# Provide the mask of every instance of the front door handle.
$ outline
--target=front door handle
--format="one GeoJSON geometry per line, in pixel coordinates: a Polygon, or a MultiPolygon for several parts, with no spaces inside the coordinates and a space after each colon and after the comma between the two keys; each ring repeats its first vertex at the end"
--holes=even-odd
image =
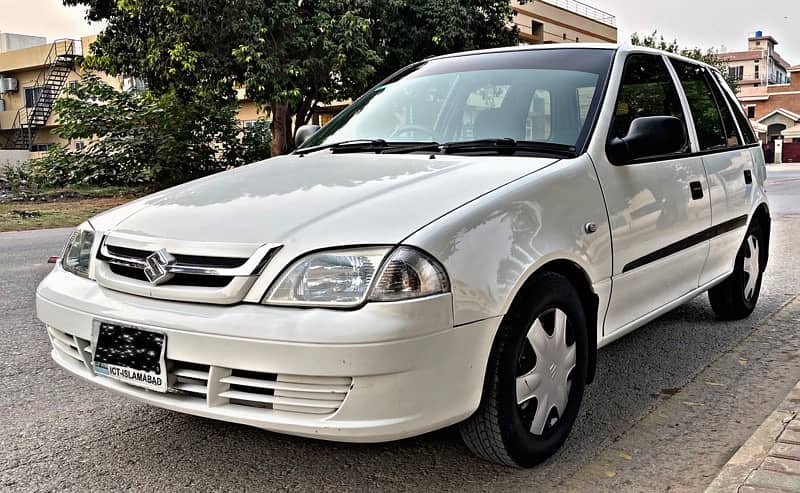
{"type": "Polygon", "coordinates": [[[693,200],[697,200],[702,199],[704,195],[703,192],[703,188],[701,182],[697,181],[693,181],[695,182],[690,182],[690,186],[691,194],[693,200]]]}

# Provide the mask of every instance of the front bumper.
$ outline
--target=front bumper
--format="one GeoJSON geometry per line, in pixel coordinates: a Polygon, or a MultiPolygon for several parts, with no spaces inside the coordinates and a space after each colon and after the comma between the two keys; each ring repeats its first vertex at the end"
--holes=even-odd
{"type": "Polygon", "coordinates": [[[111,291],[56,268],[37,289],[37,315],[47,326],[53,346],[52,357],[61,366],[85,380],[152,405],[175,411],[254,426],[283,433],[340,441],[375,442],[399,439],[431,431],[463,420],[478,408],[486,365],[499,317],[453,328],[451,295],[397,303],[372,303],[353,311],[279,308],[255,305],[216,306],[154,300],[111,291]],[[166,355],[171,372],[180,375],[170,393],[165,394],[141,389],[97,374],[91,370],[92,326],[99,319],[158,330],[167,334],[166,355]],[[232,376],[238,385],[229,384],[232,376]]]}

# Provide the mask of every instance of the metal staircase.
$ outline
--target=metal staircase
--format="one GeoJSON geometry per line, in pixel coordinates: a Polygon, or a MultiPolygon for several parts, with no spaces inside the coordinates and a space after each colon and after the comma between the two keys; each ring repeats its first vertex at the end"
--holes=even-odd
{"type": "Polygon", "coordinates": [[[26,105],[18,111],[11,128],[13,132],[3,147],[9,149],[31,149],[38,129],[45,126],[52,113],[54,104],[66,83],[69,74],[75,67],[76,59],[82,54],[80,41],[68,39],[53,41],[47,57],[33,87],[34,100],[31,106],[26,105]]]}

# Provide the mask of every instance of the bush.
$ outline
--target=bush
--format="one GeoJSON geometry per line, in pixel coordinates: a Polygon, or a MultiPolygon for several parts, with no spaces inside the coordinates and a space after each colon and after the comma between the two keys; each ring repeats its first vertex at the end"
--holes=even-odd
{"type": "MultiPolygon", "coordinates": [[[[117,91],[93,75],[88,75],[76,86],[69,89],[68,97],[59,99],[55,105],[59,126],[53,131],[62,139],[88,141],[86,147],[79,151],[54,145],[43,157],[31,160],[24,178],[37,187],[57,187],[81,185],[96,186],[131,186],[150,185],[165,187],[243,164],[248,156],[247,146],[240,141],[241,130],[235,117],[237,108],[236,101],[203,100],[196,96],[186,99],[173,92],[157,97],[147,91],[117,91]]],[[[20,177],[11,176],[11,181],[21,182],[20,177]]],[[[252,145],[263,145],[252,137],[252,145]]]]}

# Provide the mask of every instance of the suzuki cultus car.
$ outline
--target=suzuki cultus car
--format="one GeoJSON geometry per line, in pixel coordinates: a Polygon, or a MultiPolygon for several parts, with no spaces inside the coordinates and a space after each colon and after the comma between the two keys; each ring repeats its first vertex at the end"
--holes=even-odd
{"type": "Polygon", "coordinates": [[[442,56],[408,66],[371,90],[324,127],[301,127],[295,152],[165,190],[92,218],[74,231],[58,264],[37,289],[37,315],[47,326],[54,360],[67,371],[100,387],[162,408],[302,436],[350,442],[392,441],[458,423],[466,445],[481,458],[512,466],[532,466],[553,454],[565,441],[577,417],[586,385],[594,379],[597,350],[705,291],[718,319],[746,318],[756,306],[767,260],[770,228],[762,150],[740,105],[715,68],[671,54],[633,47],[574,45],[567,47],[522,47],[442,56]]]}

